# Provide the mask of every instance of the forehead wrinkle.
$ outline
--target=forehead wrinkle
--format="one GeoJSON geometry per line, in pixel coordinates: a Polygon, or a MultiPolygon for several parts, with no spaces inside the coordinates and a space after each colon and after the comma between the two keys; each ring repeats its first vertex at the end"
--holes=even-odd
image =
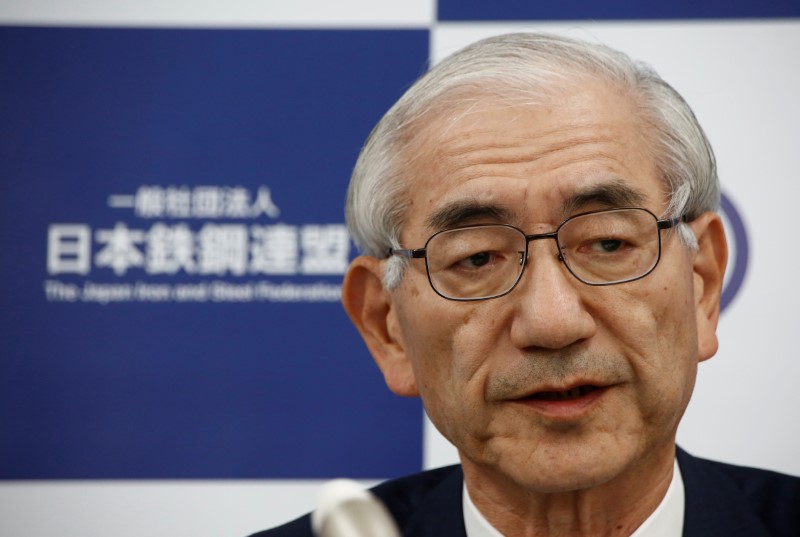
{"type": "MultiPolygon", "coordinates": [[[[445,136],[441,133],[433,139],[438,138],[437,149],[438,157],[451,158],[460,158],[471,156],[475,159],[480,159],[485,152],[505,151],[502,156],[493,155],[490,159],[502,163],[512,163],[537,160],[548,154],[583,145],[613,142],[617,139],[609,132],[597,132],[598,125],[593,123],[558,125],[547,128],[533,124],[530,131],[526,131],[524,135],[514,134],[506,130],[473,128],[469,130],[467,135],[461,133],[445,136]],[[583,129],[588,129],[591,133],[581,134],[583,129]],[[539,142],[543,139],[547,139],[546,145],[539,142]]],[[[603,131],[612,130],[604,127],[603,131]]]]}
{"type": "MultiPolygon", "coordinates": [[[[521,148],[517,151],[504,152],[500,154],[484,145],[481,151],[475,151],[464,156],[461,162],[451,164],[450,169],[440,170],[447,176],[464,182],[476,179],[492,176],[508,176],[501,170],[496,170],[492,167],[507,165],[530,164],[550,158],[558,159],[557,161],[547,165],[547,171],[551,172],[575,164],[586,162],[598,162],[603,160],[615,163],[619,162],[618,156],[601,147],[591,147],[604,144],[603,140],[592,139],[592,141],[572,142],[533,151],[521,148]],[[561,152],[565,149],[573,149],[573,152],[561,152]]],[[[526,174],[531,172],[524,169],[513,171],[512,176],[521,177],[525,179],[536,179],[526,174]],[[524,176],[519,174],[525,172],[524,176]]]]}

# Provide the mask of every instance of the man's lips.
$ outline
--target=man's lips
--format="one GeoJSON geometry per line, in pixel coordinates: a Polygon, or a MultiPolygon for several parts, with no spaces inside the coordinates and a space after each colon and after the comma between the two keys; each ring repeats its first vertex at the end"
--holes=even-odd
{"type": "Polygon", "coordinates": [[[550,418],[563,420],[576,419],[582,417],[599,403],[603,397],[611,388],[610,386],[587,383],[574,385],[562,388],[548,388],[535,391],[521,397],[511,399],[512,403],[522,405],[550,418]]]}
{"type": "Polygon", "coordinates": [[[594,378],[585,378],[578,378],[564,382],[542,382],[524,389],[519,389],[514,393],[508,393],[502,398],[508,400],[521,400],[530,399],[551,401],[570,400],[578,399],[588,395],[595,391],[605,389],[616,383],[608,380],[601,380],[594,378]]]}
{"type": "Polygon", "coordinates": [[[600,388],[600,387],[593,385],[587,384],[585,385],[581,385],[565,390],[545,390],[533,393],[533,394],[526,396],[526,398],[549,401],[557,401],[574,400],[582,397],[600,388]]]}

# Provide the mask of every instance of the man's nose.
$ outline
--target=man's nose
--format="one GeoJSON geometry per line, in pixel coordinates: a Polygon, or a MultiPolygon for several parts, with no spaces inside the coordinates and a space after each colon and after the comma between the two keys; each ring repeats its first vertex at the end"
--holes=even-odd
{"type": "Polygon", "coordinates": [[[561,349],[593,335],[596,329],[596,323],[586,306],[582,295],[584,284],[571,275],[559,257],[555,241],[543,240],[529,242],[527,264],[521,280],[509,297],[516,302],[511,332],[512,341],[518,348],[537,347],[552,349],[561,349]]]}

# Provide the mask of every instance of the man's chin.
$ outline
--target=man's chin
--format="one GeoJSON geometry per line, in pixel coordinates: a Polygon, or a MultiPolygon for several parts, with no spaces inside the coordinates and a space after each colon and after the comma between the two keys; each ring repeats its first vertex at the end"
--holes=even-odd
{"type": "Polygon", "coordinates": [[[591,468],[581,467],[579,468],[566,468],[555,470],[549,469],[537,475],[524,475],[518,476],[524,488],[532,492],[549,493],[558,493],[577,492],[592,489],[611,481],[621,473],[615,468],[591,468]]]}
{"type": "Polygon", "coordinates": [[[576,492],[591,489],[612,481],[625,474],[630,470],[634,456],[617,451],[613,456],[601,450],[581,450],[577,451],[565,450],[556,456],[533,456],[517,463],[508,465],[501,463],[496,469],[518,485],[531,492],[550,493],[576,492]]]}

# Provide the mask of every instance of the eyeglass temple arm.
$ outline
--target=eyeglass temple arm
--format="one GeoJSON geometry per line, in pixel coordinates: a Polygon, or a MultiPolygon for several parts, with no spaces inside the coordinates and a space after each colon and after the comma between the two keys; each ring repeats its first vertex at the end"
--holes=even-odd
{"type": "Polygon", "coordinates": [[[676,226],[681,223],[691,222],[691,220],[686,214],[681,216],[670,219],[660,220],[657,221],[657,225],[659,230],[668,229],[672,228],[676,226]]]}
{"type": "Polygon", "coordinates": [[[401,256],[407,258],[426,258],[426,248],[412,249],[405,249],[389,248],[387,258],[394,255],[401,256]]]}

